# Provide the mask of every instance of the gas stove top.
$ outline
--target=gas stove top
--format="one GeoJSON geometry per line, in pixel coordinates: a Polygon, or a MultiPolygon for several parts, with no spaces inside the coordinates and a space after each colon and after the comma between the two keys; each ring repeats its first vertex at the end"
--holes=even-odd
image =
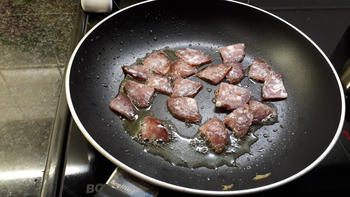
{"type": "MultiPolygon", "coordinates": [[[[338,72],[342,72],[343,66],[350,56],[346,53],[350,48],[350,28],[349,23],[344,20],[350,18],[350,3],[346,3],[341,1],[325,1],[314,3],[307,1],[295,1],[291,2],[271,1],[252,1],[244,2],[252,4],[267,10],[285,19],[300,29],[314,40],[332,61],[338,72]]],[[[110,196],[100,191],[116,168],[116,166],[109,161],[88,143],[83,136],[72,119],[67,132],[67,143],[63,152],[62,151],[64,162],[61,171],[57,187],[56,196],[72,197],[89,196],[110,196]]],[[[350,172],[350,117],[347,115],[342,134],[335,146],[329,154],[318,166],[308,173],[300,178],[292,182],[272,190],[253,195],[265,196],[266,195],[288,193],[292,194],[333,192],[331,193],[341,192],[349,186],[350,172]]],[[[107,15],[101,14],[87,14],[84,18],[83,23],[85,30],[90,28],[107,15]]],[[[182,196],[193,196],[160,188],[156,188],[157,196],[167,196],[171,195],[182,196]]],[[[115,3],[114,10],[124,7],[135,2],[125,1],[120,1],[115,3]]]]}

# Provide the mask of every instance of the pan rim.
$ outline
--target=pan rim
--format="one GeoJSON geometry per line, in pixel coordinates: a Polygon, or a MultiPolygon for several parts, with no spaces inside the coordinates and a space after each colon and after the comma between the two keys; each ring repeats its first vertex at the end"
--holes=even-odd
{"type": "Polygon", "coordinates": [[[65,86],[67,102],[69,108],[72,116],[79,129],[87,140],[104,156],[118,167],[134,176],[157,186],[181,192],[187,193],[207,195],[228,195],[247,194],[265,191],[275,188],[290,182],[300,177],[308,172],[320,163],[325,158],[335,145],[341,133],[345,118],[345,99],[343,87],[339,77],[333,65],[328,58],[316,43],[309,37],[295,26],[283,19],[263,9],[248,4],[233,0],[223,0],[225,1],[234,3],[249,7],[269,15],[277,19],[292,28],[305,38],[315,47],[328,63],[337,81],[341,98],[341,114],[337,130],[331,142],[321,155],[309,165],[297,173],[280,181],[260,187],[247,189],[228,191],[223,191],[205,190],[189,188],[172,184],[162,181],[156,179],[146,175],[134,169],[133,169],[121,162],[110,154],[95,141],[82,124],[76,112],[72,102],[70,91],[70,76],[71,68],[77,52],[84,41],[91,33],[103,23],[115,15],[126,10],[130,9],[139,5],[156,1],[158,0],[149,0],[137,3],[117,11],[111,14],[102,20],[89,30],[79,42],[73,52],[71,56],[66,70],[65,81],[65,86]]]}

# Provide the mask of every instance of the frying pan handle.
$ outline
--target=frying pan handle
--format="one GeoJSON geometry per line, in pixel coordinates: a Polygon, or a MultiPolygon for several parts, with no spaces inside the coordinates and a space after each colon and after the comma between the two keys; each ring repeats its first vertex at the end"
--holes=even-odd
{"type": "Polygon", "coordinates": [[[343,85],[343,88],[345,92],[346,98],[350,96],[350,53],[349,55],[350,47],[350,26],[348,26],[335,49],[330,57],[331,62],[335,65],[340,76],[341,81],[343,85]]]}
{"type": "Polygon", "coordinates": [[[112,174],[106,183],[98,192],[94,197],[119,196],[117,197],[135,197],[133,196],[142,197],[156,197],[158,193],[158,188],[155,187],[139,180],[133,177],[119,168],[117,167],[112,174]]]}
{"type": "Polygon", "coordinates": [[[345,62],[344,68],[346,68],[342,74],[341,76],[341,80],[343,84],[345,92],[346,97],[347,96],[350,96],[350,60],[346,61],[348,62],[345,62]]]}

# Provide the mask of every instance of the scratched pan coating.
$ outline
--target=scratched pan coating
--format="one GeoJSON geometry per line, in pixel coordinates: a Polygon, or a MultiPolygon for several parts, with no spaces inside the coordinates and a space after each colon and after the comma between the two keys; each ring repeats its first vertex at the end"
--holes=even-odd
{"type": "MultiPolygon", "coordinates": [[[[72,57],[67,74],[67,91],[69,107],[77,124],[87,138],[102,154],[128,172],[144,180],[159,186],[184,192],[210,194],[243,194],[273,188],[296,178],[308,171],[320,161],[330,149],[339,135],[344,115],[344,99],[341,86],[332,66],[323,54],[309,39],[289,25],[275,17],[257,9],[238,3],[227,1],[218,1],[198,4],[193,1],[182,2],[188,6],[179,6],[183,3],[151,1],[146,3],[142,3],[112,15],[88,34],[78,46],[72,57]],[[124,76],[121,66],[133,64],[139,59],[155,50],[184,48],[189,47],[201,50],[215,59],[213,63],[221,63],[220,55],[214,52],[221,47],[239,42],[246,43],[246,55],[242,66],[247,69],[253,58],[262,58],[272,65],[273,70],[283,75],[284,83],[289,95],[286,100],[272,102],[278,113],[278,122],[272,125],[261,127],[253,133],[259,139],[251,147],[250,154],[244,154],[236,160],[237,167],[223,165],[215,169],[205,167],[193,168],[173,165],[161,157],[145,152],[143,146],[135,141],[123,127],[121,119],[108,108],[109,103],[116,95],[124,76]],[[258,181],[252,180],[257,174],[272,173],[268,178],[258,181]],[[233,191],[221,191],[223,185],[234,184],[233,191]],[[193,12],[193,5],[195,7],[202,12],[193,12]]],[[[207,91],[206,88],[216,88],[195,77],[190,78],[202,82],[206,87],[195,97],[199,104],[199,110],[202,116],[202,122],[216,115],[222,119],[226,113],[216,109],[212,101],[214,91],[207,91]]],[[[245,77],[240,85],[248,87],[252,92],[253,98],[261,99],[261,83],[254,83],[245,77]]],[[[172,119],[165,105],[152,106],[153,114],[161,119],[172,119]]],[[[180,128],[182,135],[192,136],[196,129],[196,125],[187,130],[180,121],[173,120],[174,125],[180,128]]],[[[165,103],[166,96],[160,95],[155,99],[165,103]]]]}

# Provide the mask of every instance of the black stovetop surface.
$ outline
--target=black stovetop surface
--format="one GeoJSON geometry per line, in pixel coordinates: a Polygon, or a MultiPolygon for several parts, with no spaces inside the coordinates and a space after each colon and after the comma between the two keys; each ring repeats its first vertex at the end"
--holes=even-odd
{"type": "MultiPolygon", "coordinates": [[[[350,2],[338,0],[334,1],[309,1],[305,0],[285,1],[276,1],[272,0],[266,1],[261,0],[257,1],[253,0],[243,2],[252,4],[267,10],[285,19],[300,29],[314,40],[332,61],[338,72],[342,71],[344,63],[350,56],[348,53],[350,48],[350,29],[349,25],[350,11],[350,2]]],[[[68,197],[95,196],[96,192],[107,180],[116,167],[92,147],[83,136],[72,120],[68,134],[68,144],[65,156],[65,162],[63,178],[61,187],[61,196],[68,197]]],[[[265,196],[273,194],[284,194],[321,193],[330,192],[333,194],[343,192],[350,186],[350,118],[348,114],[345,122],[342,133],[334,148],[320,164],[308,173],[295,181],[274,189],[254,195],[265,196]]],[[[87,29],[107,15],[88,14],[88,19],[87,29]]],[[[188,194],[184,194],[164,189],[159,189],[158,197],[171,195],[182,196],[192,196],[188,194]]],[[[130,4],[139,1],[120,1],[114,7],[114,11],[118,7],[124,7],[130,4]]],[[[347,100],[347,107],[350,103],[347,100]]]]}

